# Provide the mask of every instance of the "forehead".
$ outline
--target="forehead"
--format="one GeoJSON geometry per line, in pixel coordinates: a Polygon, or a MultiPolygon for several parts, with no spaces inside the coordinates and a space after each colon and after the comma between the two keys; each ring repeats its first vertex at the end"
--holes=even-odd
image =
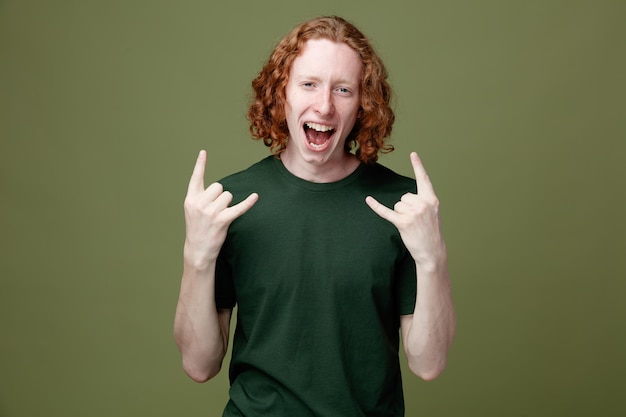
{"type": "Polygon", "coordinates": [[[304,45],[301,52],[293,62],[290,71],[292,77],[304,77],[311,76],[334,79],[339,78],[354,82],[360,81],[363,64],[359,54],[346,44],[336,42],[324,38],[308,40],[304,45]]]}

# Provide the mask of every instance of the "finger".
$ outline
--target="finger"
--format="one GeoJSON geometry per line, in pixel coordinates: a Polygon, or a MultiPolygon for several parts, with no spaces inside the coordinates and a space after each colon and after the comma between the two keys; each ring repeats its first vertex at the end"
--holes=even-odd
{"type": "Polygon", "coordinates": [[[204,190],[200,196],[200,200],[208,204],[214,201],[224,193],[224,189],[221,183],[217,182],[213,182],[204,190]]]}
{"type": "Polygon", "coordinates": [[[369,207],[378,215],[382,218],[391,222],[393,224],[397,217],[397,213],[378,202],[374,197],[368,196],[365,200],[369,207]]]}
{"type": "Polygon", "coordinates": [[[420,198],[417,194],[412,193],[408,192],[410,193],[406,193],[401,197],[400,201],[410,205],[411,204],[415,204],[418,200],[419,202],[420,198]]]}
{"type": "Polygon", "coordinates": [[[204,179],[206,160],[206,151],[201,150],[197,158],[190,180],[188,188],[188,193],[199,193],[204,191],[204,179]]]}
{"type": "Polygon", "coordinates": [[[253,207],[258,200],[259,197],[257,193],[252,193],[244,200],[233,206],[228,208],[228,215],[231,220],[233,220],[239,217],[245,213],[253,207]]]}
{"type": "MultiPolygon", "coordinates": [[[[210,203],[211,202],[214,206],[215,210],[221,211],[229,207],[233,199],[233,196],[231,192],[227,191],[220,192],[219,194],[211,195],[215,193],[214,190],[212,193],[211,189],[214,185],[219,183],[213,183],[205,193],[205,195],[210,203]]],[[[221,187],[221,183],[219,187],[215,187],[216,191],[221,187]]]]}
{"type": "Polygon", "coordinates": [[[411,205],[406,202],[402,201],[398,201],[394,206],[393,211],[398,214],[408,213],[411,212],[411,205]]]}
{"type": "Polygon", "coordinates": [[[416,152],[411,152],[410,157],[416,180],[418,192],[418,194],[422,195],[429,194],[434,195],[434,190],[432,184],[420,158],[416,152]]]}

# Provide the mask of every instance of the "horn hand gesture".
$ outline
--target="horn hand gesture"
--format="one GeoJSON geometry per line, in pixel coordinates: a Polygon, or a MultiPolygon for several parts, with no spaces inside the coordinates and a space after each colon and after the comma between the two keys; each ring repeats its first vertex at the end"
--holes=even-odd
{"type": "Polygon", "coordinates": [[[417,194],[409,193],[402,196],[392,209],[386,207],[370,196],[366,197],[366,202],[373,211],[396,226],[404,243],[418,266],[422,269],[431,269],[446,259],[446,251],[441,229],[439,211],[439,202],[429,178],[417,153],[411,152],[410,157],[415,175],[417,187],[417,194]]]}
{"type": "Polygon", "coordinates": [[[254,193],[250,194],[246,199],[235,205],[229,207],[233,197],[231,193],[224,190],[220,183],[215,182],[205,189],[204,182],[204,176],[206,161],[206,151],[201,151],[197,159],[190,181],[184,205],[185,211],[186,236],[185,247],[185,258],[190,260],[196,266],[206,265],[216,259],[225,240],[228,228],[234,220],[249,210],[258,201],[258,195],[254,193]]]}

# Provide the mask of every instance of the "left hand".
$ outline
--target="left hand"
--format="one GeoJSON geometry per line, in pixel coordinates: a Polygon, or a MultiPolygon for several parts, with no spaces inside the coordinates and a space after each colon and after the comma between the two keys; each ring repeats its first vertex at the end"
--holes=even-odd
{"type": "Polygon", "coordinates": [[[439,211],[439,201],[435,194],[433,187],[417,153],[411,152],[410,157],[415,175],[418,194],[407,193],[397,202],[392,210],[386,207],[369,195],[366,199],[366,203],[376,214],[392,223],[398,230],[403,241],[418,266],[422,268],[435,268],[446,260],[446,249],[441,230],[439,211]]]}

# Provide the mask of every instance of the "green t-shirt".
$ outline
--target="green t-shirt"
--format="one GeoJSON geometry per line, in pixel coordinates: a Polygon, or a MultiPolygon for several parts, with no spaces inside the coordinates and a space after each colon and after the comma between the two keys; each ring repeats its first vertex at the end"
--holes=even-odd
{"type": "Polygon", "coordinates": [[[256,191],[260,197],[254,207],[231,224],[219,258],[216,277],[216,301],[218,308],[231,308],[237,305],[237,319],[230,370],[230,400],[224,412],[224,416],[271,417],[341,416],[404,416],[404,405],[398,353],[400,315],[413,313],[416,291],[415,265],[394,226],[374,213],[363,200],[369,194],[390,208],[407,192],[415,192],[415,180],[401,176],[378,164],[361,166],[348,177],[334,183],[312,183],[293,176],[276,157],[269,156],[246,170],[219,181],[234,195],[234,204],[256,191]]]}

